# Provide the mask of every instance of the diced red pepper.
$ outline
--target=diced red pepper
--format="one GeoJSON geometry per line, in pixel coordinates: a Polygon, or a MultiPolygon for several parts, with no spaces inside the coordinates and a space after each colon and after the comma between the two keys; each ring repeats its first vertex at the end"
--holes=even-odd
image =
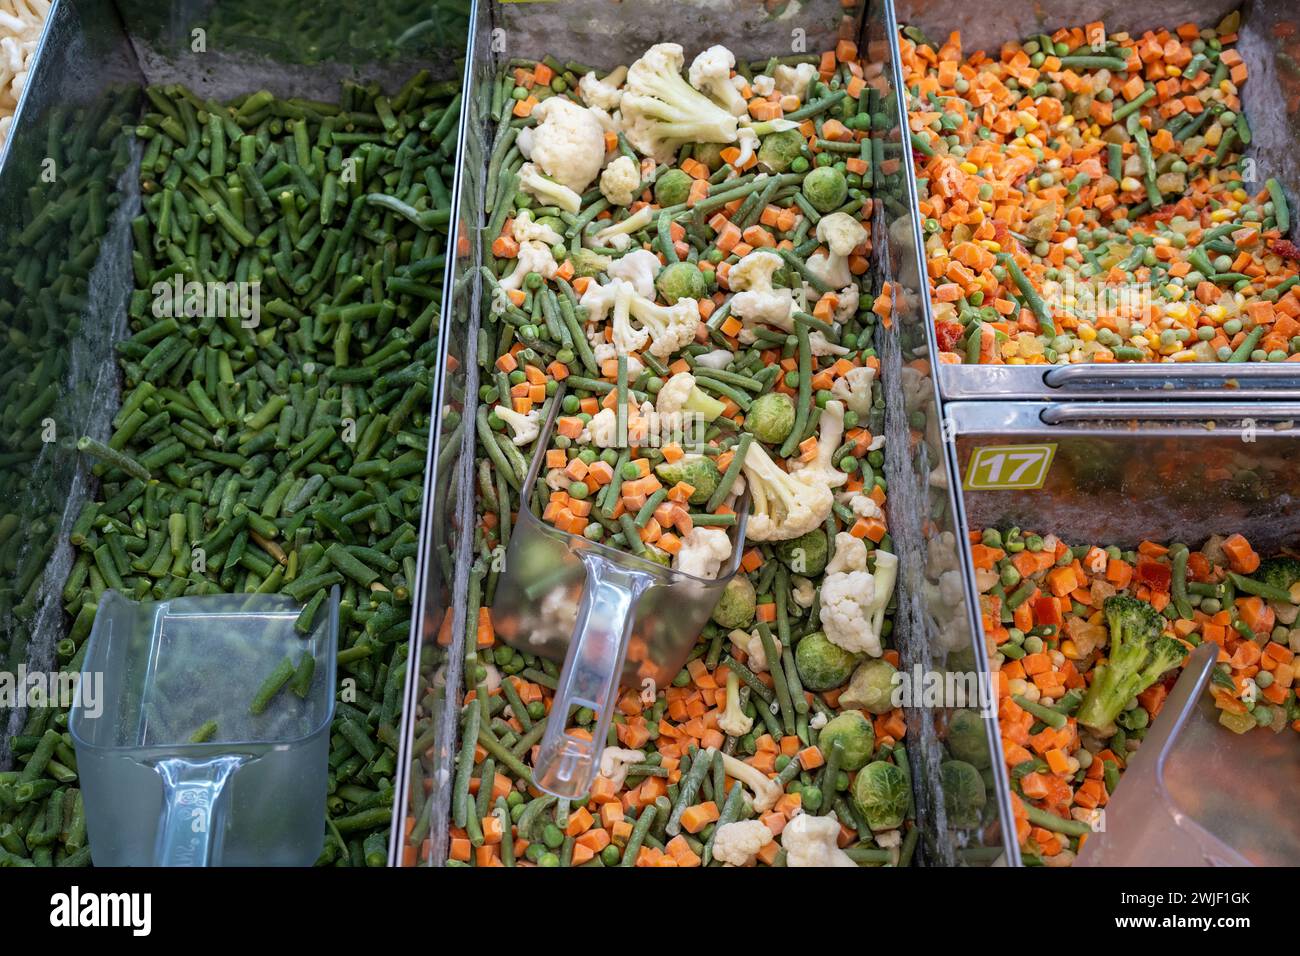
{"type": "Polygon", "coordinates": [[[960,323],[952,322],[938,322],[936,326],[936,334],[940,351],[950,352],[955,350],[964,328],[960,323]]]}
{"type": "Polygon", "coordinates": [[[1057,600],[1050,596],[1041,596],[1034,600],[1034,614],[1037,624],[1041,626],[1054,625],[1058,626],[1062,624],[1063,620],[1057,600]]]}
{"type": "Polygon", "coordinates": [[[1155,591],[1169,592],[1172,578],[1172,571],[1171,566],[1144,556],[1139,558],[1136,571],[1136,576],[1139,583],[1144,584],[1155,591]]]}

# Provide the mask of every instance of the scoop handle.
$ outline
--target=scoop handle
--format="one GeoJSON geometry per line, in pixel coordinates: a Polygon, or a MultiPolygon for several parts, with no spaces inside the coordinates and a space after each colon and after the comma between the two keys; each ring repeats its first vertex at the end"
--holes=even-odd
{"type": "Polygon", "coordinates": [[[246,758],[240,755],[224,755],[207,760],[194,761],[178,758],[161,759],[153,766],[163,780],[163,812],[155,848],[155,865],[170,867],[203,867],[219,865],[224,819],[223,809],[227,783],[246,758]]]}
{"type": "Polygon", "coordinates": [[[535,786],[560,798],[574,798],[588,791],[598,770],[599,755],[604,748],[626,652],[627,639],[635,621],[635,604],[642,593],[655,581],[649,573],[617,565],[592,551],[579,551],[587,572],[586,584],[551,711],[551,715],[533,771],[535,786]],[[566,721],[575,708],[590,708],[596,716],[589,740],[567,732],[566,721]]]}

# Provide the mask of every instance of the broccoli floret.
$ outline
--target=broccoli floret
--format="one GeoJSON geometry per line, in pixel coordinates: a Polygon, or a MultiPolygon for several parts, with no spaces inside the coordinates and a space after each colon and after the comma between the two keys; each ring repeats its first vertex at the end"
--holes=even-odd
{"type": "Polygon", "coordinates": [[[1300,560],[1289,556],[1280,556],[1264,559],[1251,577],[1259,582],[1288,592],[1300,579],[1300,560]]]}
{"type": "Polygon", "coordinates": [[[1164,618],[1150,603],[1125,595],[1116,595],[1105,599],[1104,606],[1110,637],[1107,662],[1097,668],[1092,682],[1077,712],[1078,722],[1095,729],[1109,726],[1124,708],[1129,700],[1156,682],[1168,670],[1181,664],[1187,655],[1186,647],[1178,641],[1163,634],[1164,618]]]}

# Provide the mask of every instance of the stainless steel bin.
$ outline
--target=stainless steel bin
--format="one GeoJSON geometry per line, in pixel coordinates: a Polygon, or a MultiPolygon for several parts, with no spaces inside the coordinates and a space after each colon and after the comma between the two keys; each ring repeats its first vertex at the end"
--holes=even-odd
{"type": "MultiPolygon", "coordinates": [[[[1255,0],[1242,4],[1229,0],[1174,0],[1118,7],[1089,0],[1077,4],[1058,0],[1031,4],[975,3],[946,6],[917,0],[895,0],[898,23],[917,27],[938,43],[959,29],[966,52],[982,49],[994,54],[1004,41],[1101,20],[1109,32],[1126,31],[1135,36],[1148,29],[1172,28],[1187,22],[1212,27],[1236,7],[1244,13],[1236,47],[1251,72],[1241,91],[1244,111],[1254,135],[1247,154],[1259,171],[1256,189],[1271,175],[1284,185],[1293,207],[1300,201],[1300,168],[1296,148],[1300,138],[1300,75],[1296,63],[1293,11],[1287,4],[1255,0]]],[[[944,400],[1027,400],[1050,401],[1187,397],[1229,401],[1247,398],[1293,400],[1300,396],[1300,363],[1225,365],[1221,363],[1088,364],[1031,366],[940,364],[930,298],[921,278],[921,313],[926,342],[916,341],[914,356],[931,362],[944,400]]],[[[907,270],[918,277],[925,276],[921,222],[918,217],[900,226],[900,239],[913,249],[907,270]]],[[[903,138],[908,191],[915,209],[917,194],[910,139],[903,138]]]]}
{"type": "MultiPolygon", "coordinates": [[[[1294,465],[1300,452],[1300,403],[1235,403],[1171,402],[948,403],[944,427],[952,473],[965,483],[978,449],[1052,445],[1055,449],[1039,489],[960,491],[958,533],[970,609],[980,607],[970,549],[972,532],[1013,526],[1055,536],[1072,545],[1094,544],[1132,549],[1144,540],[1159,542],[1183,541],[1197,547],[1213,534],[1243,533],[1261,554],[1300,547],[1300,473],[1294,465]]],[[[977,610],[968,622],[984,654],[992,660],[997,649],[986,642],[977,610]]],[[[1193,771],[1183,767],[1180,780],[1193,771]]]]}
{"type": "MultiPolygon", "coordinates": [[[[898,221],[908,222],[909,201],[893,83],[892,41],[895,31],[890,3],[846,4],[836,0],[783,4],[736,0],[726,3],[670,3],[663,0],[630,0],[616,5],[598,0],[571,0],[561,3],[480,2],[476,8],[466,70],[457,215],[457,259],[444,317],[446,368],[439,400],[444,422],[437,436],[432,515],[427,517],[431,553],[442,562],[450,583],[449,600],[436,604],[427,593],[417,640],[423,665],[409,690],[405,739],[412,744],[403,765],[409,774],[399,812],[411,837],[403,851],[407,862],[439,866],[447,859],[451,764],[454,759],[463,665],[476,622],[464,620],[473,544],[474,503],[472,494],[475,447],[472,423],[478,400],[480,361],[491,345],[479,339],[482,296],[477,276],[484,236],[483,196],[492,134],[488,117],[492,86],[500,68],[512,58],[571,57],[605,67],[630,62],[652,42],[681,41],[689,54],[721,42],[742,58],[761,58],[786,51],[811,52],[832,47],[838,38],[852,38],[873,68],[881,102],[876,124],[883,159],[873,185],[878,210],[873,223],[876,290],[887,281],[899,293],[898,273],[906,269],[907,249],[896,240],[898,221]]],[[[890,527],[901,561],[894,635],[906,669],[941,670],[950,649],[959,651],[967,671],[980,665],[968,657],[972,643],[960,597],[937,610],[940,576],[959,581],[953,502],[948,488],[931,483],[931,471],[947,468],[941,445],[924,453],[926,421],[937,427],[933,399],[926,400],[913,369],[905,369],[908,335],[916,326],[899,312],[877,335],[886,390],[886,466],[890,527]]],[[[949,830],[937,771],[942,758],[942,716],[919,708],[908,712],[908,740],[925,862],[938,865],[998,857],[1003,852],[1001,818],[1009,805],[992,799],[985,826],[978,832],[949,830]]],[[[1007,792],[1000,766],[989,768],[999,795],[1007,792]]],[[[903,295],[895,310],[914,309],[916,296],[903,295]]]]}
{"type": "MultiPolygon", "coordinates": [[[[436,81],[459,76],[468,26],[469,2],[398,0],[383,5],[350,0],[324,5],[294,1],[269,4],[240,0],[56,0],[0,169],[0,401],[0,646],[0,670],[52,670],[67,625],[59,596],[72,561],[67,534],[94,484],[89,466],[73,447],[77,436],[105,437],[120,400],[116,342],[126,334],[127,299],[133,287],[130,219],[140,212],[139,153],[126,133],[140,117],[142,88],[153,83],[182,83],[217,99],[265,88],[280,95],[337,99],[339,81],[351,79],[395,88],[424,67],[436,81]]],[[[0,768],[9,769],[9,738],[21,729],[26,708],[0,705],[0,768]]],[[[421,555],[427,574],[420,595],[441,589],[441,568],[421,555]]]]}

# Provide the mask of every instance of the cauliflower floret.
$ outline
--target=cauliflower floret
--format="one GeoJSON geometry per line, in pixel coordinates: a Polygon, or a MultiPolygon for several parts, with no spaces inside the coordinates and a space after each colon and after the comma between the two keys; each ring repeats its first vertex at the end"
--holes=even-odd
{"type": "Polygon", "coordinates": [[[840,356],[848,354],[850,350],[842,346],[837,345],[829,341],[822,332],[816,330],[809,333],[810,353],[815,356],[840,356]]]}
{"type": "Polygon", "coordinates": [[[518,212],[513,221],[511,231],[513,238],[522,245],[528,242],[540,242],[550,247],[564,242],[563,237],[549,226],[533,222],[531,210],[523,209],[518,212]]]}
{"type": "Polygon", "coordinates": [[[628,155],[620,155],[607,166],[601,175],[599,185],[602,195],[612,204],[618,206],[628,206],[633,202],[641,180],[639,165],[628,155]]]}
{"type": "Polygon", "coordinates": [[[612,309],[613,317],[613,342],[618,354],[627,354],[640,350],[650,338],[650,333],[643,329],[639,330],[632,327],[630,305],[638,299],[632,284],[625,280],[616,278],[601,286],[591,282],[579,302],[587,310],[588,320],[596,323],[604,321],[612,309]]]}
{"type": "Polygon", "coordinates": [[[588,244],[597,247],[611,247],[621,251],[629,246],[631,241],[631,234],[647,227],[654,219],[654,210],[648,205],[620,221],[605,227],[588,237],[588,244]]]}
{"type": "Polygon", "coordinates": [[[626,749],[617,747],[605,747],[602,752],[599,762],[599,774],[613,782],[615,792],[623,787],[626,778],[629,766],[642,762],[645,758],[645,752],[641,750],[626,749]]]}
{"type": "Polygon", "coordinates": [[[543,175],[535,164],[528,162],[520,167],[518,175],[518,187],[526,193],[547,205],[553,205],[575,215],[581,210],[581,198],[579,194],[563,184],[550,179],[543,175]]]}
{"type": "Polygon", "coordinates": [[[656,411],[662,416],[681,416],[681,413],[693,413],[707,421],[712,421],[724,412],[726,405],[699,389],[694,376],[687,372],[679,372],[669,378],[661,388],[656,398],[656,411]]]}
{"type": "Polygon", "coordinates": [[[773,289],[772,282],[774,273],[782,267],[784,261],[779,255],[763,250],[758,250],[748,254],[729,268],[726,281],[729,287],[734,293],[730,301],[730,313],[741,319],[748,330],[758,324],[765,324],[784,331],[793,331],[794,294],[792,289],[773,289]]]}
{"type": "Polygon", "coordinates": [[[862,493],[855,493],[848,499],[848,507],[857,515],[864,518],[883,518],[883,513],[880,507],[869,495],[862,493]]]}
{"type": "Polygon", "coordinates": [[[754,541],[786,540],[797,537],[820,526],[829,514],[834,502],[833,493],[821,480],[823,476],[816,470],[805,471],[802,475],[790,474],[778,468],[758,442],[749,447],[743,463],[743,470],[750,491],[752,508],[746,535],[754,541]]]}
{"type": "Polygon", "coordinates": [[[786,861],[788,867],[856,867],[856,863],[837,844],[840,831],[839,822],[832,816],[814,816],[807,813],[799,813],[787,824],[782,833],[781,843],[786,852],[786,861]]]}
{"type": "Polygon", "coordinates": [[[750,127],[741,127],[736,135],[740,154],[732,165],[734,170],[742,170],[759,149],[760,141],[757,132],[750,127]]]}
{"type": "Polygon", "coordinates": [[[874,574],[866,570],[866,551],[864,543],[842,531],[836,538],[836,553],[826,569],[827,573],[822,585],[820,619],[828,640],[845,650],[866,653],[875,658],[882,654],[880,633],[886,608],[892,595],[897,576],[898,558],[891,553],[878,549],[875,553],[876,570],[874,574]]]}
{"type": "Polygon", "coordinates": [[[699,355],[695,359],[696,365],[716,370],[726,370],[735,358],[734,353],[725,349],[715,349],[709,352],[699,355]]]}
{"type": "Polygon", "coordinates": [[[553,96],[544,100],[535,107],[532,114],[539,124],[522,130],[517,138],[521,152],[553,179],[580,195],[599,173],[605,157],[604,132],[598,119],[588,110],[564,96],[553,96]]]}
{"type": "Polygon", "coordinates": [[[555,491],[567,490],[572,480],[565,474],[563,469],[559,468],[554,468],[547,471],[545,477],[545,484],[550,490],[555,491]]]}
{"type": "Polygon", "coordinates": [[[844,573],[867,570],[868,554],[864,541],[848,532],[838,532],[835,538],[834,554],[828,562],[825,569],[826,574],[844,573]]]}
{"type": "Polygon", "coordinates": [[[838,294],[838,301],[835,307],[833,315],[835,322],[844,322],[853,317],[857,311],[860,300],[859,291],[855,283],[850,283],[840,290],[838,294]]]}
{"type": "Polygon", "coordinates": [[[598,447],[604,448],[613,447],[618,444],[618,427],[617,416],[613,408],[604,408],[591,418],[586,429],[589,433],[591,442],[598,447]]]}
{"type": "MultiPolygon", "coordinates": [[[[591,347],[598,366],[607,361],[616,360],[619,354],[618,348],[614,344],[601,341],[591,347]]],[[[634,380],[644,371],[645,366],[635,354],[628,354],[627,359],[627,367],[629,382],[634,380]]]]}
{"type": "Polygon", "coordinates": [[[794,66],[780,65],[774,70],[773,77],[776,87],[784,94],[797,96],[802,100],[806,97],[809,86],[812,80],[818,78],[818,69],[816,65],[811,63],[801,63],[794,66]]]}
{"type": "Polygon", "coordinates": [[[758,820],[746,820],[725,824],[716,831],[713,842],[712,851],[713,858],[731,866],[746,866],[751,865],[760,851],[774,840],[772,832],[765,824],[758,820]]]}
{"type": "Polygon", "coordinates": [[[535,409],[525,414],[517,412],[508,406],[499,404],[494,407],[494,413],[510,427],[513,433],[513,443],[518,446],[526,445],[535,440],[540,431],[540,412],[535,409]]]}
{"type": "Polygon", "coordinates": [[[848,481],[848,474],[833,466],[832,457],[841,444],[844,428],[844,404],[834,399],[827,402],[821,413],[819,422],[818,451],[816,457],[810,462],[792,461],[788,466],[790,474],[808,482],[816,482],[830,488],[840,487],[848,481]]]}
{"type": "Polygon", "coordinates": [[[869,237],[866,229],[852,216],[846,213],[837,212],[822,217],[817,226],[816,238],[827,245],[830,254],[816,252],[807,261],[808,270],[830,286],[837,288],[852,284],[854,280],[848,264],[848,256],[869,237]]]}
{"type": "Polygon", "coordinates": [[[690,84],[734,116],[740,117],[748,115],[748,104],[731,79],[731,72],[735,65],[735,57],[725,46],[715,45],[702,52],[693,60],[688,73],[690,84]]]}
{"type": "Polygon", "coordinates": [[[846,531],[836,535],[834,556],[826,567],[826,575],[822,583],[820,618],[827,639],[840,648],[856,653],[866,652],[875,658],[882,654],[879,637],[870,631],[869,610],[875,594],[875,585],[872,575],[867,570],[867,552],[863,542],[846,531]]]}
{"type": "Polygon", "coordinates": [[[832,384],[831,393],[837,399],[842,401],[846,407],[862,417],[870,414],[872,402],[872,388],[875,372],[870,366],[857,366],[849,370],[832,384]]]}
{"type": "MultiPolygon", "coordinates": [[[[956,547],[956,538],[952,531],[944,531],[930,538],[927,542],[927,573],[932,576],[948,570],[953,570],[959,568],[959,563],[956,547]]],[[[1108,563],[1108,559],[1103,555],[1102,561],[1108,563]]]]}
{"type": "Polygon", "coordinates": [[[602,286],[594,282],[590,282],[578,303],[585,309],[588,322],[593,323],[605,322],[621,295],[628,295],[636,293],[629,282],[620,278],[612,278],[602,286]]]}
{"type": "Polygon", "coordinates": [[[631,283],[637,295],[649,299],[655,298],[655,278],[662,267],[658,256],[649,250],[638,249],[628,253],[613,261],[605,270],[611,278],[621,278],[631,283]]]}
{"type": "Polygon", "coordinates": [[[766,97],[770,95],[775,89],[775,82],[774,77],[765,74],[761,74],[753,78],[751,85],[752,90],[757,96],[766,97]]]}
{"type": "Polygon", "coordinates": [[[791,580],[791,591],[793,599],[796,605],[805,609],[811,607],[815,598],[816,590],[813,582],[809,579],[800,575],[792,575],[791,580]]]}
{"type": "Polygon", "coordinates": [[[651,156],[660,164],[672,163],[679,147],[686,143],[730,143],[736,140],[737,118],[691,87],[680,75],[684,60],[682,46],[672,43],[662,43],[650,47],[629,69],[620,105],[622,130],[628,141],[643,154],[651,156]]]}
{"type": "Polygon", "coordinates": [[[700,323],[699,305],[695,299],[682,298],[670,306],[658,304],[649,299],[637,296],[632,299],[630,306],[632,316],[641,322],[653,340],[649,348],[650,355],[666,360],[676,351],[693,342],[700,323]]]}
{"type": "Polygon", "coordinates": [[[579,80],[579,92],[584,102],[590,107],[598,107],[611,112],[618,109],[622,96],[622,87],[628,72],[627,66],[619,66],[600,80],[593,71],[588,73],[579,80]]]}
{"type": "Polygon", "coordinates": [[[500,287],[506,290],[519,290],[528,274],[536,271],[546,280],[554,277],[557,265],[550,247],[543,242],[535,241],[528,241],[520,244],[515,268],[510,275],[502,278],[499,283],[500,287]]]}
{"type": "Polygon", "coordinates": [[[739,693],[739,676],[735,673],[729,670],[727,679],[726,704],[724,712],[718,719],[718,727],[726,734],[733,737],[739,737],[749,733],[753,726],[753,719],[744,713],[741,707],[739,693]]]}
{"type": "Polygon", "coordinates": [[[693,527],[691,531],[681,539],[681,546],[673,561],[673,569],[697,577],[711,580],[716,579],[722,567],[732,556],[732,544],[725,530],[718,528],[693,527]]]}
{"type": "Polygon", "coordinates": [[[726,774],[749,788],[754,797],[752,804],[757,813],[765,813],[772,808],[784,793],[783,785],[769,778],[759,769],[728,754],[719,752],[726,774]]]}
{"type": "Polygon", "coordinates": [[[689,398],[696,385],[694,376],[687,372],[680,372],[669,378],[661,388],[656,398],[656,410],[661,413],[679,412],[689,398]]]}
{"type": "MultiPolygon", "coordinates": [[[[769,670],[765,649],[759,632],[755,630],[748,632],[741,629],[735,629],[729,632],[728,637],[738,650],[746,655],[750,670],[757,673],[769,670]]],[[[782,642],[773,634],[774,650],[779,654],[783,651],[782,642]]]]}

